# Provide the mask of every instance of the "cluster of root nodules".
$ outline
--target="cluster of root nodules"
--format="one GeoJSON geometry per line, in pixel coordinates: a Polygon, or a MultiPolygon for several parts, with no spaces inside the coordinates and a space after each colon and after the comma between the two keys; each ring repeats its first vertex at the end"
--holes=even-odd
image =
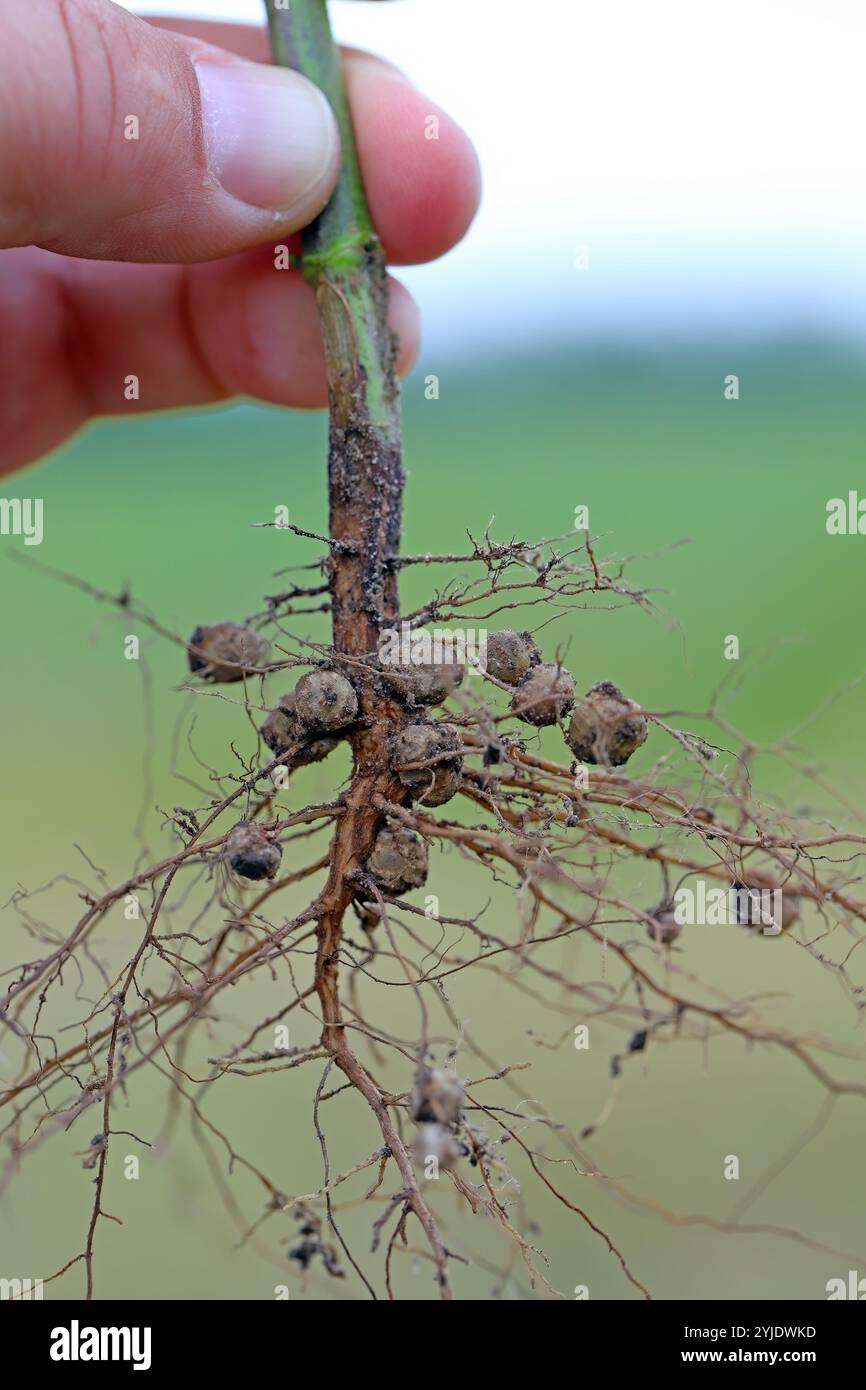
{"type": "MultiPolygon", "coordinates": [[[[580,638],[585,608],[642,607],[654,623],[648,592],[627,583],[621,560],[600,561],[585,534],[531,545],[485,538],[463,553],[396,560],[405,613],[374,650],[350,656],[328,644],[329,579],[341,553],[309,566],[250,619],[201,623],[185,638],[188,765],[171,751],[184,802],[160,812],[170,843],[137,859],[112,884],[89,846],[73,881],[83,909],[71,930],[46,911],[47,892],[68,892],[70,875],[10,903],[32,940],[25,963],[4,977],[4,1182],[52,1135],[80,1160],[83,1244],[51,1277],[84,1267],[88,1294],[98,1283],[98,1242],[106,1238],[108,1164],[165,1148],[186,1113],[217,1197],[249,1246],[316,1296],[449,1296],[475,1264],[495,1297],[566,1297],[544,1255],[544,1232],[566,1218],[579,1228],[582,1270],[613,1259],[626,1297],[650,1291],[632,1256],[593,1215],[597,1176],[617,1201],[677,1225],[718,1221],[719,1216],[664,1208],[631,1152],[612,1177],[599,1172],[591,1142],[628,1088],[651,1083],[655,1050],[663,1044],[693,1044],[711,1108],[714,1049],[727,1039],[759,1086],[762,1060],[774,1052],[831,1106],[843,1093],[863,1097],[862,1050],[847,1029],[840,1043],[811,1026],[809,990],[779,1003],[777,952],[793,979],[805,964],[861,1018],[865,903],[857,882],[863,840],[844,809],[813,825],[798,797],[776,806],[755,800],[753,766],[765,749],[735,732],[724,684],[708,709],[685,716],[650,708],[639,680],[624,680],[612,615],[603,669],[587,669],[580,638]],[[738,912],[727,925],[683,921],[681,890],[737,896],[738,912]],[[136,1125],[136,1086],[150,1079],[168,1090],[167,1123],[155,1134],[136,1125]],[[234,1133],[231,1103],[243,1084],[260,1088],[260,1123],[234,1133]],[[726,976],[701,978],[706,933],[724,933],[726,976]],[[603,1057],[608,1092],[588,1103],[580,1069],[603,1057]],[[226,752],[219,767],[202,752],[198,727],[208,717],[226,752]],[[405,600],[430,566],[446,578],[419,607],[405,600]],[[310,1183],[308,1145],[297,1138],[311,1122],[324,1170],[310,1183]],[[573,1097],[555,1114],[548,1091],[573,1097]]],[[[78,583],[131,621],[173,635],[125,594],[119,599],[78,583]]],[[[765,1224],[766,1237],[829,1249],[816,1233],[765,1224]]],[[[788,1162],[777,1154],[751,1190],[755,1203],[788,1162]]]]}

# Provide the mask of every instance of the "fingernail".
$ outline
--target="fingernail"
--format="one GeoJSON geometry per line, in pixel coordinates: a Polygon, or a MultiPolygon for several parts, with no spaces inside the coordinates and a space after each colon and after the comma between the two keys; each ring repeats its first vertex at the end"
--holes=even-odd
{"type": "Polygon", "coordinates": [[[294,71],[244,62],[228,63],[200,60],[195,65],[201,93],[204,130],[210,168],[228,194],[254,206],[288,214],[310,203],[314,212],[330,190],[339,162],[339,138],[335,119],[325,96],[311,83],[294,71]]]}

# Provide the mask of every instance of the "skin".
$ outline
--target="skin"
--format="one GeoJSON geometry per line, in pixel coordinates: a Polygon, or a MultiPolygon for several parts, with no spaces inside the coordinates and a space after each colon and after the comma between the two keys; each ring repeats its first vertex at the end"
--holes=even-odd
{"type": "MultiPolygon", "coordinates": [[[[232,25],[163,20],[152,27],[99,0],[29,0],[23,11],[16,0],[0,0],[0,384],[0,475],[12,472],[58,446],[94,416],[209,404],[243,394],[286,406],[321,409],[327,402],[324,361],[313,293],[298,272],[273,270],[276,240],[300,250],[298,230],[324,204],[337,170],[285,226],[275,229],[270,213],[227,231],[207,205],[207,184],[193,171],[191,191],[165,188],[166,172],[157,170],[153,187],[135,189],[143,210],[125,218],[103,213],[107,190],[120,175],[106,167],[105,132],[109,114],[92,110],[103,98],[95,83],[86,89],[83,114],[64,106],[48,120],[33,85],[46,79],[44,54],[52,52],[48,27],[66,21],[60,46],[66,77],[85,44],[102,44],[111,71],[113,29],[102,26],[104,11],[122,15],[122,45],[169,45],[162,57],[186,80],[187,56],[201,56],[211,44],[252,61],[268,61],[266,32],[232,25]],[[123,377],[134,371],[143,382],[140,402],[123,399],[123,377]],[[182,204],[184,216],[165,226],[164,208],[171,197],[182,204]],[[44,19],[40,49],[27,53],[38,16],[44,19]],[[14,41],[2,43],[4,24],[20,25],[14,41]],[[100,19],[97,25],[79,23],[79,10],[100,19]]],[[[344,53],[346,76],[370,207],[390,265],[435,260],[458,242],[474,217],[479,197],[478,164],[470,143],[459,127],[392,65],[354,50],[344,53]],[[416,138],[430,113],[440,116],[440,138],[434,142],[416,138]]],[[[391,323],[399,338],[398,368],[405,376],[419,351],[418,310],[405,288],[391,281],[391,323]]],[[[61,78],[52,75],[61,100],[61,78]]]]}

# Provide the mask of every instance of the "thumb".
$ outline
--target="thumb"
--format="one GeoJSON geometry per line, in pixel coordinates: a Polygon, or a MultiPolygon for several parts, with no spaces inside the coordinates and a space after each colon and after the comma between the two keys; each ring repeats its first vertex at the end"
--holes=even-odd
{"type": "Polygon", "coordinates": [[[34,244],[73,256],[119,260],[188,262],[224,256],[298,229],[319,212],[333,189],[339,162],[339,137],[331,108],[316,87],[294,72],[243,61],[213,46],[157,29],[104,0],[0,0],[0,247],[34,244]]]}

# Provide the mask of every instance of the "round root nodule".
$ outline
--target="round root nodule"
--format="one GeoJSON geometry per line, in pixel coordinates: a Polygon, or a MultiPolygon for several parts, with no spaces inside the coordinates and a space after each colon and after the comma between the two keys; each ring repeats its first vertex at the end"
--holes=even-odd
{"type": "Polygon", "coordinates": [[[224,858],[233,872],[242,877],[252,880],[273,879],[279,867],[283,850],[268,831],[253,823],[241,821],[228,833],[224,848],[224,858]]]}
{"type": "Polygon", "coordinates": [[[225,622],[214,625],[197,627],[190,639],[187,650],[190,671],[204,679],[216,682],[234,682],[258,668],[264,663],[269,647],[267,640],[248,624],[225,622]]]}
{"type": "Polygon", "coordinates": [[[311,738],[310,733],[298,720],[294,703],[294,691],[289,691],[281,697],[276,708],[271,711],[260,730],[263,740],[273,753],[279,756],[295,745],[298,749],[286,763],[287,768],[294,769],[323,759],[338,746],[339,739],[327,735],[311,738]]]}
{"type": "Polygon", "coordinates": [[[648,732],[647,720],[640,712],[640,707],[611,682],[601,682],[591,688],[587,695],[576,702],[566,737],[567,743],[576,756],[584,763],[613,767],[623,765],[646,740],[648,732]]]}
{"type": "Polygon", "coordinates": [[[655,913],[652,923],[647,923],[647,935],[651,941],[657,944],[668,946],[673,944],[679,937],[682,931],[682,924],[678,922],[672,910],[666,909],[655,913]]]}
{"type": "Polygon", "coordinates": [[[408,788],[419,803],[428,806],[441,805],[450,799],[458,789],[463,763],[462,757],[442,758],[443,754],[459,751],[462,747],[462,736],[452,724],[413,724],[406,727],[392,739],[391,750],[392,765],[402,784],[408,788]],[[428,762],[429,766],[415,768],[407,765],[428,762]]]}
{"type": "Polygon", "coordinates": [[[540,664],[541,654],[530,633],[504,629],[499,631],[488,633],[486,640],[486,673],[504,684],[516,685],[531,668],[540,664]]]}
{"type": "Polygon", "coordinates": [[[568,671],[554,664],[541,664],[533,667],[520,680],[511,701],[511,709],[522,721],[539,727],[556,724],[571,710],[574,698],[575,681],[568,671]]]}
{"type": "Polygon", "coordinates": [[[428,1123],[422,1125],[415,1135],[412,1145],[412,1154],[413,1160],[418,1168],[425,1169],[433,1161],[437,1170],[449,1171],[454,1169],[463,1153],[460,1143],[448,1129],[438,1123],[428,1123]]]}
{"type": "Polygon", "coordinates": [[[420,1122],[433,1122],[443,1125],[455,1124],[460,1120],[465,1102],[465,1092],[457,1074],[450,1068],[431,1068],[425,1066],[419,1069],[410,1098],[410,1113],[413,1119],[420,1122]]]}
{"type": "Polygon", "coordinates": [[[367,871],[382,890],[397,896],[423,885],[427,877],[428,861],[426,844],[416,832],[401,826],[385,826],[378,833],[367,863],[367,871]]]}
{"type": "Polygon", "coordinates": [[[294,690],[294,711],[299,722],[308,732],[328,733],[345,728],[358,717],[358,700],[354,688],[346,677],[335,671],[316,669],[305,674],[298,682],[294,690]]]}
{"type": "Polygon", "coordinates": [[[456,661],[424,664],[396,664],[382,667],[382,673],[389,687],[409,704],[436,705],[443,703],[462,683],[466,668],[456,661]]]}

